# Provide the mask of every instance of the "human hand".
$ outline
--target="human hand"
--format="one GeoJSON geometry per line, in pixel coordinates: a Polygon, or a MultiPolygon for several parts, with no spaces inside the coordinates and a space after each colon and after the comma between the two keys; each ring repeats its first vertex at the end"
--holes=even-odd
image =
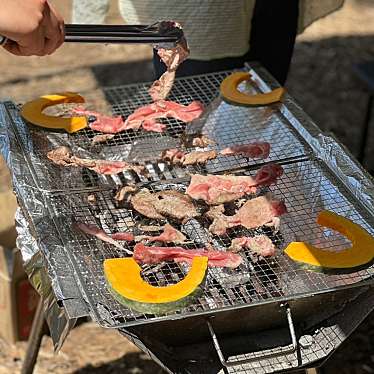
{"type": "Polygon", "coordinates": [[[26,56],[35,55],[39,56],[48,55],[54,52],[64,41],[64,21],[61,16],[47,0],[2,0],[0,12],[0,34],[9,39],[3,47],[11,53],[20,56],[26,56]]]}

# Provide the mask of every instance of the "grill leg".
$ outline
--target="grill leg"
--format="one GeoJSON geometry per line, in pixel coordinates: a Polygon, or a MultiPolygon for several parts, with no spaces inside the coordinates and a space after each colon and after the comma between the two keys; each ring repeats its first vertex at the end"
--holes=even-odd
{"type": "Polygon", "coordinates": [[[21,374],[31,374],[33,373],[39,351],[43,335],[44,318],[43,309],[43,302],[41,297],[40,297],[36,312],[33,321],[28,342],[27,350],[25,356],[21,370],[21,374]]]}

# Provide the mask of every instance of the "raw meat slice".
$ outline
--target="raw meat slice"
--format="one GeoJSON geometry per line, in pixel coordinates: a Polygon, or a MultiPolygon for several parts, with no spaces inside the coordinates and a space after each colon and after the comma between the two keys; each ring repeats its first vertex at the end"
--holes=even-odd
{"type": "Polygon", "coordinates": [[[251,158],[259,158],[264,159],[268,157],[270,152],[270,144],[267,142],[254,142],[254,143],[239,145],[235,145],[224,149],[219,152],[223,155],[240,155],[251,158]]]}
{"type": "Polygon", "coordinates": [[[63,166],[80,167],[84,167],[94,171],[99,174],[110,175],[114,175],[128,170],[132,170],[139,174],[143,174],[145,169],[144,166],[130,164],[123,161],[95,160],[97,159],[85,159],[74,156],[69,148],[62,146],[48,152],[47,156],[51,161],[57,165],[63,166]]]}
{"type": "Polygon", "coordinates": [[[174,118],[187,123],[192,121],[195,119],[200,117],[204,109],[202,104],[197,101],[193,101],[187,106],[170,101],[162,100],[146,105],[137,109],[126,119],[125,124],[128,128],[138,129],[147,121],[149,127],[149,120],[153,126],[158,118],[174,118]]]}
{"type": "Polygon", "coordinates": [[[154,264],[166,261],[182,262],[190,264],[195,256],[204,256],[208,257],[208,265],[212,267],[223,267],[236,268],[244,261],[240,255],[230,252],[211,250],[207,250],[204,248],[192,250],[185,249],[181,247],[150,247],[146,246],[139,242],[134,248],[134,258],[138,263],[145,264],[154,264]]]}
{"type": "Polygon", "coordinates": [[[237,226],[243,226],[248,229],[252,229],[260,227],[264,225],[269,226],[274,226],[277,231],[280,223],[280,219],[279,217],[287,212],[284,202],[274,199],[270,193],[268,194],[249,200],[239,209],[235,215],[231,216],[226,216],[223,212],[222,206],[217,207],[217,209],[210,209],[206,214],[207,217],[214,220],[208,230],[213,234],[221,236],[225,234],[228,228],[231,228],[237,226]]]}
{"type": "Polygon", "coordinates": [[[166,125],[158,122],[154,120],[147,120],[142,123],[142,127],[145,131],[152,132],[156,132],[161,133],[165,131],[166,127],[166,125]]]}
{"type": "Polygon", "coordinates": [[[117,239],[119,240],[134,241],[134,236],[130,233],[118,233],[111,236],[106,233],[101,229],[93,225],[89,224],[85,224],[81,222],[77,222],[73,225],[85,234],[93,236],[103,241],[113,245],[119,249],[124,251],[128,253],[128,254],[132,254],[132,252],[121,245],[117,242],[113,236],[119,237],[120,234],[122,239],[117,239]]]}
{"type": "Polygon", "coordinates": [[[264,186],[269,186],[276,183],[278,178],[282,176],[284,171],[282,167],[279,165],[275,163],[270,163],[266,165],[265,165],[261,168],[260,168],[256,174],[255,179],[257,185],[264,186]]]}
{"type": "Polygon", "coordinates": [[[182,243],[186,241],[186,237],[179,231],[169,224],[166,224],[164,227],[163,233],[157,236],[144,236],[143,238],[147,240],[149,242],[153,242],[158,241],[166,243],[175,243],[177,244],[182,243]]]}
{"type": "Polygon", "coordinates": [[[93,111],[87,110],[82,107],[78,107],[73,109],[73,114],[83,115],[89,118],[90,117],[96,119],[89,123],[89,127],[94,130],[106,133],[114,134],[124,130],[124,122],[121,116],[112,117],[93,111]]]}
{"type": "Polygon", "coordinates": [[[207,176],[196,174],[191,176],[191,181],[186,193],[194,199],[197,200],[201,199],[212,205],[233,201],[240,198],[246,194],[252,193],[256,193],[259,186],[268,186],[275,183],[282,174],[283,170],[281,166],[276,164],[268,164],[258,170],[254,178],[250,176],[220,175],[205,175],[207,176]]]}
{"type": "Polygon", "coordinates": [[[208,161],[216,158],[218,153],[214,150],[209,150],[211,151],[194,151],[189,153],[184,156],[183,163],[184,166],[192,165],[197,164],[204,164],[208,161]]]}
{"type": "Polygon", "coordinates": [[[262,234],[260,235],[256,235],[253,237],[242,237],[233,239],[231,245],[229,249],[234,252],[239,252],[244,248],[248,248],[253,252],[263,257],[270,257],[276,255],[276,248],[273,243],[268,236],[262,234]]]}
{"type": "Polygon", "coordinates": [[[238,211],[233,217],[235,222],[240,222],[240,224],[248,229],[253,229],[265,225],[269,226],[273,226],[277,229],[280,221],[279,217],[288,212],[284,203],[285,202],[274,199],[272,195],[269,193],[264,196],[261,196],[254,199],[248,200],[238,211]]]}
{"type": "Polygon", "coordinates": [[[133,234],[124,232],[119,232],[111,234],[111,238],[115,240],[124,241],[134,241],[134,237],[133,234]]]}

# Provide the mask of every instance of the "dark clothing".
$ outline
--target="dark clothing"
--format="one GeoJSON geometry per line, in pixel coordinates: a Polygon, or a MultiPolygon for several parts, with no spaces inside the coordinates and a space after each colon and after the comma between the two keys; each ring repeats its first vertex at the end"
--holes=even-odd
{"type": "MultiPolygon", "coordinates": [[[[257,0],[255,6],[252,21],[250,40],[250,51],[243,56],[239,57],[227,58],[205,61],[188,59],[178,68],[177,75],[179,77],[213,72],[243,67],[245,62],[254,61],[258,61],[283,85],[286,80],[291,60],[297,33],[298,15],[298,10],[299,0],[257,0]]],[[[166,69],[155,51],[154,56],[154,66],[157,77],[161,76],[166,69]]]]}

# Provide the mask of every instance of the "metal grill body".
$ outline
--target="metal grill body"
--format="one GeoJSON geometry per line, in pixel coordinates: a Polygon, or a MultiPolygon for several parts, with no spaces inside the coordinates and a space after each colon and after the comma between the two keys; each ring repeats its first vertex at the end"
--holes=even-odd
{"type": "MultiPolygon", "coordinates": [[[[182,332],[186,343],[206,340],[210,335],[205,323],[208,318],[214,317],[212,324],[218,334],[235,334],[284,325],[285,319],[278,305],[289,302],[296,322],[301,322],[313,301],[317,310],[323,310],[321,300],[331,300],[332,294],[347,289],[371,284],[374,267],[346,275],[324,275],[301,270],[281,253],[290,241],[305,241],[321,247],[339,250],[348,246],[346,239],[331,230],[326,230],[316,224],[316,215],[323,209],[331,210],[346,217],[363,226],[369,233],[374,234],[373,210],[360,200],[352,187],[344,182],[338,168],[334,168],[318,150],[311,139],[318,131],[291,98],[287,96],[284,103],[262,108],[250,108],[233,106],[217,99],[220,82],[231,72],[224,72],[178,80],[170,99],[185,104],[197,99],[208,105],[214,101],[216,106],[207,119],[203,132],[216,142],[213,148],[222,149],[228,146],[262,140],[271,142],[272,148],[268,161],[281,163],[285,172],[276,185],[259,191],[259,195],[270,191],[279,199],[285,200],[289,213],[283,217],[279,233],[267,227],[253,230],[233,229],[226,236],[210,238],[219,249],[227,248],[233,238],[261,233],[269,236],[277,248],[277,256],[268,260],[256,260],[248,251],[243,255],[245,262],[236,270],[209,268],[203,295],[189,306],[179,311],[158,316],[138,313],[116,302],[107,289],[103,273],[103,260],[110,258],[123,257],[127,255],[110,245],[73,230],[73,221],[78,221],[98,225],[109,233],[136,230],[142,223],[153,224],[152,220],[146,220],[134,211],[119,205],[114,199],[115,189],[129,182],[146,187],[151,191],[169,189],[184,191],[188,185],[190,173],[236,173],[242,175],[253,175],[264,163],[240,157],[220,157],[204,166],[182,168],[154,162],[147,164],[148,177],[126,173],[113,177],[103,176],[78,168],[64,168],[53,165],[45,156],[48,151],[60,145],[68,145],[77,156],[117,160],[126,158],[134,141],[146,138],[154,139],[154,147],[162,143],[162,137],[178,138],[184,131],[186,125],[175,120],[165,120],[167,131],[161,134],[127,131],[100,145],[91,146],[93,130],[83,130],[76,134],[52,133],[26,126],[19,116],[17,107],[10,103],[5,104],[8,116],[7,123],[17,155],[24,160],[25,173],[14,177],[23,180],[29,191],[38,191],[42,194],[48,214],[52,218],[54,234],[63,247],[63,254],[73,270],[74,279],[92,318],[104,327],[130,329],[152,337],[162,336],[163,343],[177,346],[182,332]],[[88,203],[88,195],[95,195],[96,204],[88,203]]],[[[149,103],[147,84],[105,89],[104,93],[115,114],[127,116],[140,106],[149,103]]],[[[146,278],[151,284],[161,286],[175,283],[183,278],[187,270],[185,266],[168,263],[147,273],[146,278]]],[[[263,70],[259,68],[259,74],[252,70],[255,83],[245,89],[251,92],[262,92],[276,87],[263,70]]],[[[193,243],[188,248],[199,248],[204,240],[199,238],[199,233],[192,225],[187,236],[193,243]]],[[[207,229],[209,222],[201,219],[198,229],[207,229]]],[[[48,248],[42,246],[48,259],[48,248]]],[[[185,233],[186,227],[176,226],[185,233]]]]}

